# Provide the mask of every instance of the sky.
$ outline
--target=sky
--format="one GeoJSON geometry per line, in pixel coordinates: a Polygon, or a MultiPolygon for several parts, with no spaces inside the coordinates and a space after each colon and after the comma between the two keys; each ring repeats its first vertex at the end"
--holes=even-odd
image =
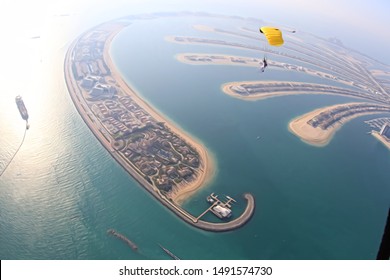
{"type": "Polygon", "coordinates": [[[0,12],[0,26],[2,33],[10,37],[31,36],[39,35],[46,28],[50,27],[50,19],[57,15],[70,14],[84,15],[86,17],[100,17],[104,21],[120,16],[145,12],[168,11],[202,11],[232,15],[257,17],[271,23],[280,24],[319,35],[321,37],[337,37],[348,47],[355,49],[390,65],[390,55],[388,51],[390,44],[390,38],[388,30],[390,23],[390,1],[386,0],[273,0],[266,1],[258,0],[239,0],[235,1],[217,0],[84,0],[2,0],[2,8],[0,12]]]}

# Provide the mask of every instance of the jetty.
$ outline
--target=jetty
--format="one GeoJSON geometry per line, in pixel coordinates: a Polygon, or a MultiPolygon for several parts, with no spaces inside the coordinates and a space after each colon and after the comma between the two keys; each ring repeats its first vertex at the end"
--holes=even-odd
{"type": "Polygon", "coordinates": [[[173,259],[176,260],[180,260],[180,258],[179,258],[170,251],[164,247],[162,245],[158,244],[163,251],[173,259]]]}
{"type": "Polygon", "coordinates": [[[125,236],[117,232],[113,229],[110,229],[106,232],[111,235],[112,235],[117,238],[121,240],[127,244],[133,251],[137,251],[138,249],[137,245],[133,242],[130,240],[125,236]]]}
{"type": "Polygon", "coordinates": [[[201,217],[205,215],[206,213],[210,211],[211,212],[219,218],[222,219],[226,219],[231,217],[232,216],[231,203],[235,202],[237,201],[232,198],[226,195],[227,200],[226,202],[222,202],[218,197],[219,196],[212,193],[207,197],[206,201],[212,205],[208,208],[201,214],[196,218],[196,221],[199,221],[201,217]]]}

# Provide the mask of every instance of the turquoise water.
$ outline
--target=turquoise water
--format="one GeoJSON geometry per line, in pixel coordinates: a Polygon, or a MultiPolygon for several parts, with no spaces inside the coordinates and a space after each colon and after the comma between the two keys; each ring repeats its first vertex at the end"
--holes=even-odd
{"type": "MultiPolygon", "coordinates": [[[[295,79],[289,72],[269,71],[262,75],[254,68],[219,66],[195,66],[183,64],[175,60],[174,55],[180,52],[209,52],[243,55],[255,55],[250,51],[219,47],[171,44],[163,39],[166,35],[204,36],[203,32],[191,29],[192,24],[234,25],[223,20],[190,17],[174,19],[154,20],[136,22],[119,34],[111,46],[112,57],[125,78],[156,108],[183,129],[201,141],[215,157],[217,170],[214,180],[183,206],[191,212],[200,214],[207,205],[204,199],[210,192],[230,195],[238,200],[233,210],[238,214],[245,206],[241,193],[250,192],[256,197],[257,207],[253,219],[241,229],[225,233],[204,232],[187,225],[155,200],[126,173],[100,144],[79,116],[67,92],[62,75],[63,47],[52,54],[53,63],[42,66],[44,73],[53,73],[50,82],[37,84],[32,93],[23,95],[30,114],[31,127],[21,150],[0,180],[0,259],[169,259],[156,244],[162,244],[183,259],[374,259],[379,245],[390,200],[388,173],[390,166],[390,151],[366,132],[370,129],[362,122],[371,117],[361,117],[346,124],[327,147],[317,149],[302,142],[288,131],[287,124],[292,118],[319,107],[353,100],[334,96],[292,96],[249,102],[232,98],[221,92],[220,85],[230,81],[268,79],[295,79]],[[135,242],[139,248],[139,253],[134,252],[121,242],[105,234],[108,228],[114,228],[135,242]]],[[[0,104],[2,136],[0,140],[1,166],[11,156],[23,132],[23,123],[14,105],[14,92],[9,92],[0,104]]]]}

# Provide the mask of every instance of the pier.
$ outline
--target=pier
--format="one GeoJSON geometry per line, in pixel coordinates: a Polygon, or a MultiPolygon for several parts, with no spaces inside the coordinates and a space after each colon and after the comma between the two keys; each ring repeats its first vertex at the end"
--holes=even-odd
{"type": "Polygon", "coordinates": [[[232,213],[230,209],[231,207],[231,203],[236,201],[232,198],[228,196],[225,197],[228,199],[226,202],[222,202],[218,197],[218,196],[213,193],[207,197],[207,201],[212,204],[212,205],[196,218],[196,222],[198,222],[202,216],[204,216],[207,212],[211,212],[219,218],[221,219],[230,218],[230,217],[232,213]]]}
{"type": "Polygon", "coordinates": [[[133,242],[130,240],[125,236],[117,232],[113,229],[110,229],[106,232],[111,235],[112,235],[117,238],[121,240],[127,244],[133,251],[137,251],[138,249],[137,245],[133,242]]]}
{"type": "Polygon", "coordinates": [[[170,251],[164,247],[162,245],[158,244],[163,251],[173,259],[176,260],[180,260],[180,258],[179,258],[170,251]]]}

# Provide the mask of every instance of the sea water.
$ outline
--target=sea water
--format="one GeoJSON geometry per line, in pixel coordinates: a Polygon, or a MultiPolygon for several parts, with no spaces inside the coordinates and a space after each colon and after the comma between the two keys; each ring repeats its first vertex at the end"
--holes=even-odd
{"type": "MultiPolygon", "coordinates": [[[[383,230],[390,197],[387,174],[390,167],[389,150],[367,133],[369,127],[362,122],[370,117],[360,117],[344,125],[327,147],[319,148],[305,144],[288,131],[288,122],[297,116],[322,106],[356,101],[345,97],[312,95],[289,96],[250,102],[233,98],[223,93],[220,88],[223,83],[244,80],[282,80],[299,78],[286,72],[269,69],[263,75],[255,68],[224,66],[197,66],[180,63],[175,58],[176,53],[189,52],[220,53],[259,57],[262,53],[240,49],[202,45],[183,45],[167,42],[164,37],[170,35],[213,37],[214,33],[206,33],[192,28],[193,24],[217,25],[228,28],[235,24],[229,20],[197,17],[137,21],[122,31],[112,43],[111,54],[116,65],[128,83],[155,108],[182,129],[203,143],[215,159],[216,173],[212,181],[182,206],[192,213],[200,213],[208,206],[204,198],[210,193],[233,196],[238,202],[233,206],[234,215],[239,215],[245,207],[244,192],[251,192],[256,198],[256,211],[251,221],[243,227],[232,232],[216,233],[202,231],[185,223],[146,192],[110,155],[100,144],[78,114],[67,91],[61,66],[67,45],[62,46],[51,55],[55,63],[43,64],[43,74],[39,81],[45,81],[50,72],[50,82],[37,83],[33,90],[24,89],[24,100],[30,115],[30,127],[23,147],[0,179],[0,258],[5,259],[169,259],[157,244],[163,245],[182,259],[372,259],[376,256],[383,230]],[[134,252],[123,243],[106,233],[112,227],[138,244],[139,252],[134,252]]],[[[1,165],[11,156],[23,132],[23,124],[14,105],[15,92],[7,92],[0,106],[2,110],[1,165]]],[[[205,218],[214,219],[210,214],[205,218]]]]}

